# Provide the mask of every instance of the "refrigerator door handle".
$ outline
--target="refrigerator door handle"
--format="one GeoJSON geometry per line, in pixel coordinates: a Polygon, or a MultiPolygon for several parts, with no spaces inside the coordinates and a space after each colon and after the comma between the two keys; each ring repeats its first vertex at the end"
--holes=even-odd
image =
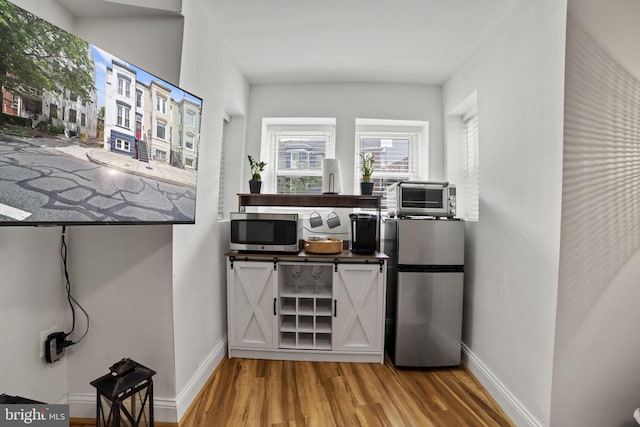
{"type": "Polygon", "coordinates": [[[396,268],[398,272],[414,272],[418,273],[441,272],[450,272],[455,273],[460,272],[464,272],[464,265],[418,265],[398,264],[396,268]]]}

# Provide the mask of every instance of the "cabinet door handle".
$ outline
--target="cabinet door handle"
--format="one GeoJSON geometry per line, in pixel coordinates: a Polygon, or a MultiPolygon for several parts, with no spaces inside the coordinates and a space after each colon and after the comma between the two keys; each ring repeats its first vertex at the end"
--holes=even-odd
{"type": "Polygon", "coordinates": [[[277,310],[276,312],[277,304],[277,298],[274,298],[273,305],[273,312],[274,316],[277,315],[277,310]]]}
{"type": "Polygon", "coordinates": [[[337,317],[337,301],[338,300],[334,299],[334,317],[337,317]]]}

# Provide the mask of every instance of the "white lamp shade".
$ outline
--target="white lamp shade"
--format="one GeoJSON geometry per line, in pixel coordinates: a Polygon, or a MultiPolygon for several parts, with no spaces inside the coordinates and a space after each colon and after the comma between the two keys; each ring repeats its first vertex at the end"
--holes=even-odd
{"type": "Polygon", "coordinates": [[[339,194],[343,191],[340,167],[340,162],[338,159],[326,158],[322,160],[322,194],[339,194]]]}

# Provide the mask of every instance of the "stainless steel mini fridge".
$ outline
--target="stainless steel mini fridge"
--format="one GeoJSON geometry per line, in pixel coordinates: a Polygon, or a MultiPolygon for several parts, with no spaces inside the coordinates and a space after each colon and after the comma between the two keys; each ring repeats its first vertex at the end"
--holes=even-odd
{"type": "Polygon", "coordinates": [[[461,362],[461,340],[464,266],[464,221],[455,219],[435,219],[431,218],[401,219],[395,218],[385,220],[384,251],[390,258],[387,281],[388,290],[387,301],[387,347],[395,366],[422,367],[456,366],[461,362]]]}

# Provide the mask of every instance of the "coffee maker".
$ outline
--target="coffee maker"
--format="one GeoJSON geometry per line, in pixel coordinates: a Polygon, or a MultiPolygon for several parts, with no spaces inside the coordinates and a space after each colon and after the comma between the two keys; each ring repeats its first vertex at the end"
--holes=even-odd
{"type": "Polygon", "coordinates": [[[376,247],[377,225],[377,215],[362,213],[353,213],[349,215],[351,227],[351,252],[357,254],[374,254],[376,247]]]}

